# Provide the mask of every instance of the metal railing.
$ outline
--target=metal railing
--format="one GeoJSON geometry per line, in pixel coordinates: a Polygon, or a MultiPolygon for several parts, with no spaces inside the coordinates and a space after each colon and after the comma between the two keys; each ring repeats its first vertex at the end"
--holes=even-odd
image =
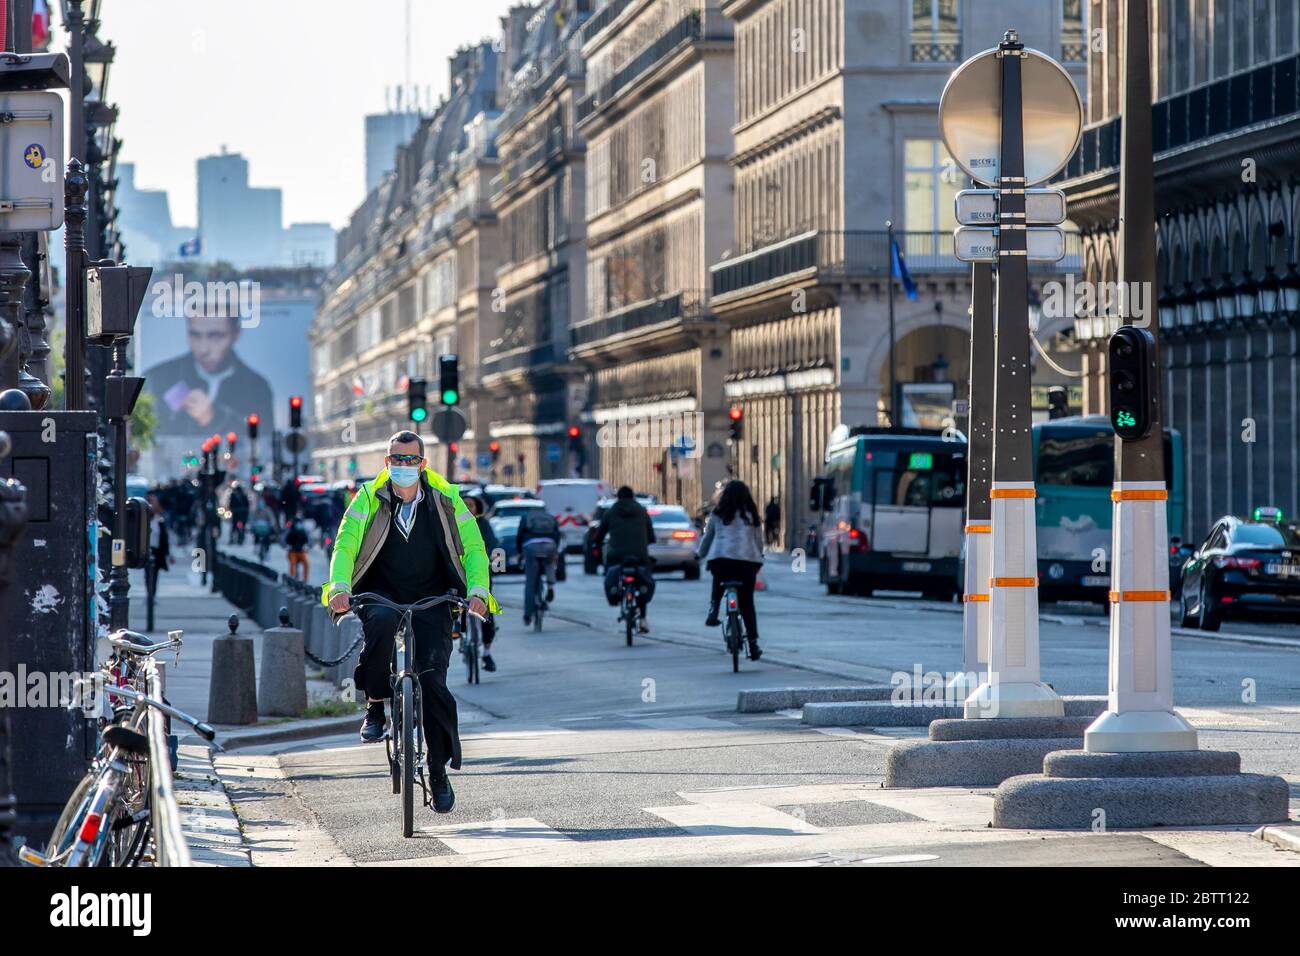
{"type": "Polygon", "coordinates": [[[512,183],[520,179],[548,160],[562,153],[565,147],[564,131],[560,126],[550,128],[543,139],[531,148],[522,156],[505,166],[490,182],[489,188],[492,195],[497,195],[512,183]]]}
{"type": "Polygon", "coordinates": [[[707,319],[708,313],[705,293],[700,290],[687,290],[681,292],[628,306],[596,319],[583,322],[570,328],[571,347],[577,348],[618,335],[640,330],[671,321],[682,319],[707,319]]]}
{"type": "MultiPolygon", "coordinates": [[[[151,798],[151,822],[155,847],[155,865],[163,867],[192,867],[190,852],[182,831],[179,807],[175,793],[165,715],[155,707],[147,707],[147,734],[150,766],[149,783],[151,798]]],[[[154,661],[150,660],[144,664],[146,683],[146,693],[155,700],[161,700],[163,691],[160,673],[154,661]]]]}
{"type": "Polygon", "coordinates": [[[554,346],[550,342],[528,346],[516,347],[504,352],[486,356],[482,361],[482,377],[490,375],[553,364],[556,360],[554,346]]]}
{"type": "Polygon", "coordinates": [[[597,110],[612,100],[683,45],[704,39],[702,19],[699,11],[692,11],[647,46],[607,80],[578,102],[575,114],[576,122],[580,123],[597,110]]]}
{"type": "MultiPolygon", "coordinates": [[[[820,231],[807,232],[769,245],[711,267],[713,296],[721,296],[807,271],[828,279],[886,276],[892,268],[887,231],[820,231]]],[[[903,253],[910,273],[914,276],[969,273],[970,264],[955,258],[953,234],[949,232],[897,232],[893,233],[903,253]]],[[[1055,263],[1030,263],[1032,271],[1072,272],[1081,267],[1081,241],[1077,233],[1066,233],[1066,257],[1055,263]]]]}
{"type": "MultiPolygon", "coordinates": [[[[1300,55],[1284,58],[1156,101],[1152,106],[1152,147],[1156,155],[1300,113],[1300,55]]],[[[1085,128],[1078,148],[1056,180],[1074,179],[1119,168],[1121,119],[1117,116],[1085,128]]]]}

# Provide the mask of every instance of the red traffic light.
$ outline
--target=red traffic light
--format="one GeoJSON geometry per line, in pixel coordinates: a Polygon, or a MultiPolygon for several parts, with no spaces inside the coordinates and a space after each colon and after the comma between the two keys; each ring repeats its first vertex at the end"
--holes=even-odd
{"type": "Polygon", "coordinates": [[[449,448],[450,452],[454,455],[458,453],[459,447],[457,442],[449,442],[449,448]]]}
{"type": "Polygon", "coordinates": [[[567,433],[571,439],[575,439],[579,437],[581,433],[580,427],[575,425],[569,427],[567,433]]]}
{"type": "Polygon", "coordinates": [[[246,420],[248,425],[253,426],[257,426],[260,422],[260,415],[253,413],[248,415],[246,420]]]}
{"type": "Polygon", "coordinates": [[[499,441],[494,440],[490,442],[488,447],[490,452],[494,454],[499,453],[500,449],[500,445],[499,441]]]}
{"type": "Polygon", "coordinates": [[[291,408],[301,408],[302,404],[302,400],[301,396],[293,395],[290,399],[290,404],[291,408]]]}
{"type": "Polygon", "coordinates": [[[739,406],[731,406],[728,413],[729,417],[732,421],[738,421],[742,419],[743,415],[743,409],[739,406]]]}
{"type": "Polygon", "coordinates": [[[236,444],[238,436],[237,436],[236,432],[232,431],[227,433],[226,438],[227,442],[231,445],[236,444]]]}

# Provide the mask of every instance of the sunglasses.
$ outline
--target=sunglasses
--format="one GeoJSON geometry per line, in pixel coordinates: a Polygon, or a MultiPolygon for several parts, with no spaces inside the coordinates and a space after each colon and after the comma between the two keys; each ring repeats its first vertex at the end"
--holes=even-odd
{"type": "Polygon", "coordinates": [[[399,465],[416,465],[422,460],[422,456],[418,455],[389,455],[387,459],[389,463],[399,465]]]}

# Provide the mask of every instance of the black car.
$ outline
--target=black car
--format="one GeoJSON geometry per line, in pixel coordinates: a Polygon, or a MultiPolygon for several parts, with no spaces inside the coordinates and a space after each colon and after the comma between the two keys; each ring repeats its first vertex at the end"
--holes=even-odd
{"type": "Polygon", "coordinates": [[[1182,626],[1217,632],[1224,618],[1246,612],[1276,612],[1300,615],[1300,528],[1293,524],[1283,524],[1278,509],[1259,508],[1250,520],[1229,515],[1218,520],[1204,542],[1187,560],[1183,568],[1180,602],[1182,626]]]}

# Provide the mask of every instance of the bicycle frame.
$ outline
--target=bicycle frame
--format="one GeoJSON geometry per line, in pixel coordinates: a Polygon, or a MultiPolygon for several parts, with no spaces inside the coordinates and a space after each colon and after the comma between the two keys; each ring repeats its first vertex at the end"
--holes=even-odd
{"type": "MultiPolygon", "coordinates": [[[[399,685],[405,684],[412,697],[412,711],[415,733],[414,756],[415,778],[421,788],[423,805],[429,805],[429,793],[425,778],[425,766],[423,712],[420,686],[414,658],[413,612],[408,608],[404,613],[394,636],[393,654],[390,660],[390,685],[393,695],[393,726],[396,731],[401,711],[399,704],[399,685]]],[[[397,754],[398,762],[413,757],[401,753],[401,733],[389,734],[392,751],[397,754]]]]}

